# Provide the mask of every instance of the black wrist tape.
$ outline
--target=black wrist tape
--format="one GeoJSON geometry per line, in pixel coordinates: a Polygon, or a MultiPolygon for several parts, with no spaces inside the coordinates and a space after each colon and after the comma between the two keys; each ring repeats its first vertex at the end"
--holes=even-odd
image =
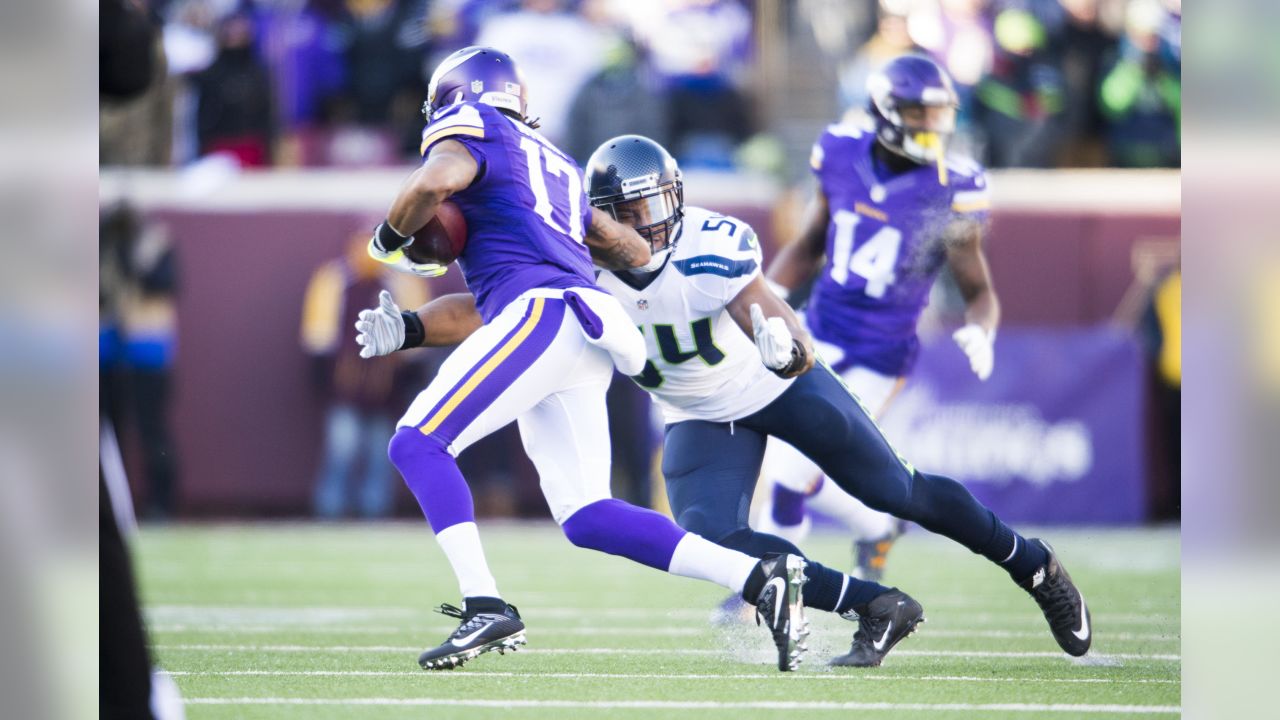
{"type": "Polygon", "coordinates": [[[793,339],[791,360],[787,365],[773,371],[779,376],[785,378],[789,377],[798,370],[804,366],[807,360],[807,350],[803,343],[798,339],[793,339]]]}
{"type": "Polygon", "coordinates": [[[416,312],[406,311],[401,312],[405,327],[405,339],[399,350],[402,350],[420,347],[425,339],[425,331],[424,326],[420,318],[416,312]]]}
{"type": "Polygon", "coordinates": [[[412,236],[405,237],[401,235],[391,227],[388,221],[384,220],[377,228],[375,232],[375,237],[379,246],[384,252],[389,253],[393,252],[409,244],[412,240],[412,236]]]}

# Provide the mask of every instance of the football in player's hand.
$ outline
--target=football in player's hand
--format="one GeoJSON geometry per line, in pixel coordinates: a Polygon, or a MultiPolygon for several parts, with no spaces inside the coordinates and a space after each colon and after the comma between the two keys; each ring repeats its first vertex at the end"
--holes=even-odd
{"type": "Polygon", "coordinates": [[[412,233],[415,241],[404,249],[406,257],[416,263],[447,265],[455,260],[463,251],[467,237],[466,221],[460,209],[450,201],[446,200],[440,204],[434,217],[421,228],[412,233]]]}

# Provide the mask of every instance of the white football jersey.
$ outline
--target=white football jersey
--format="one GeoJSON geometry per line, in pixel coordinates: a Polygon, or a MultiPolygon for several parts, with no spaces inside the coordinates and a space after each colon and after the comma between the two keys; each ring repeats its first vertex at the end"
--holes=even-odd
{"type": "Polygon", "coordinates": [[[645,337],[648,361],[642,374],[632,378],[654,396],[668,424],[693,419],[722,422],[739,419],[762,409],[785,391],[791,381],[780,378],[764,366],[755,345],[731,317],[725,306],[748,284],[761,274],[762,253],[754,231],[740,220],[695,207],[687,207],[673,256],[647,287],[637,290],[609,271],[602,272],[597,283],[617,298],[645,337]]]}

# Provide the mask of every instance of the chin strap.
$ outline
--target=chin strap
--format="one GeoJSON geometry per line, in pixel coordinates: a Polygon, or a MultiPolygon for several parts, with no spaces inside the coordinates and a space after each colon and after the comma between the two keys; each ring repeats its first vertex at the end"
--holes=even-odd
{"type": "Polygon", "coordinates": [[[933,150],[940,186],[947,186],[948,182],[945,164],[945,155],[941,139],[936,132],[918,132],[912,139],[922,150],[933,150]]]}
{"type": "Polygon", "coordinates": [[[651,256],[651,260],[643,266],[637,268],[633,268],[630,272],[645,273],[650,273],[655,272],[663,267],[672,252],[672,248],[668,247],[651,256]]]}

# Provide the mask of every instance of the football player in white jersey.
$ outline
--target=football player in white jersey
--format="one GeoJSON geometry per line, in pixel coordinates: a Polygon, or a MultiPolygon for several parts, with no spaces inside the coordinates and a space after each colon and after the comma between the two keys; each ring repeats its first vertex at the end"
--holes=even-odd
{"type": "MultiPolygon", "coordinates": [[[[596,283],[617,298],[644,336],[648,358],[644,370],[632,378],[651,393],[665,417],[663,471],[673,514],[682,527],[728,547],[760,557],[769,552],[799,553],[789,541],[750,529],[746,518],[769,436],[787,442],[819,466],[841,489],[877,510],[887,512],[952,539],[1003,567],[1039,604],[1059,645],[1071,655],[1084,655],[1091,644],[1088,611],[1079,592],[1047,543],[1018,535],[953,479],[919,472],[890,446],[866,409],[821,359],[816,365],[810,337],[787,304],[770,290],[761,273],[762,254],[753,229],[737,219],[683,204],[683,182],[675,160],[657,143],[639,136],[622,136],[603,143],[587,162],[586,179],[592,206],[635,228],[650,243],[651,262],[633,270],[603,271],[596,283]]],[[[859,619],[851,651],[831,661],[835,665],[874,666],[924,618],[921,605],[901,591],[850,577],[810,561],[804,591],[805,605],[859,619]]]]}

